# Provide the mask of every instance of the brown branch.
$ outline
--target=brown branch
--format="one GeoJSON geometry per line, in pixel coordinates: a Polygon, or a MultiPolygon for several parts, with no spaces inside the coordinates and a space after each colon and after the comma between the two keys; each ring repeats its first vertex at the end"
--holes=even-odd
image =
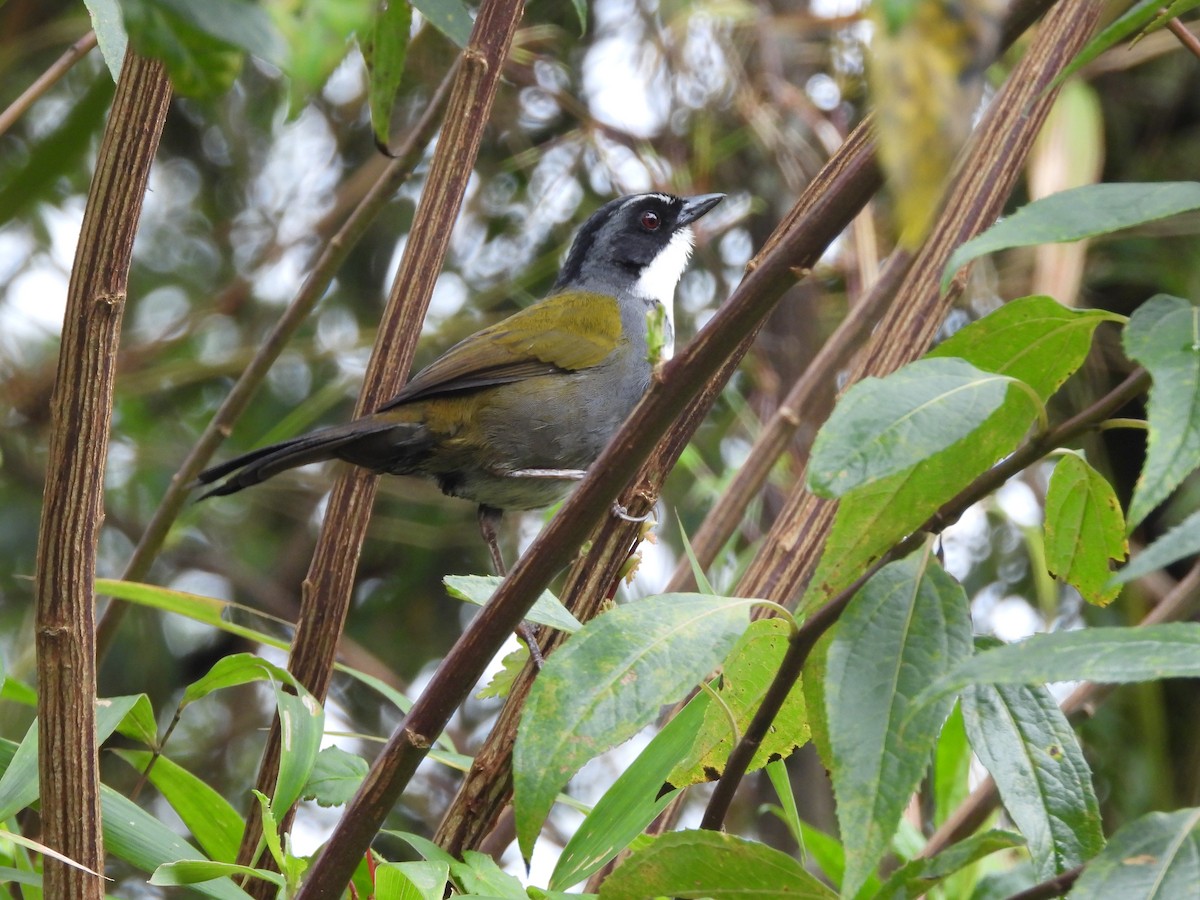
{"type": "MultiPolygon", "coordinates": [[[[388,164],[359,205],[324,246],[304,284],[255,353],[177,471],[140,538],[121,576],[126,580],[137,581],[145,579],[170,530],[187,501],[195,476],[203,469],[250,402],[270,368],[323,295],[333,277],[373,221],[393,200],[396,190],[409,178],[440,123],[455,69],[450,70],[415,126],[411,129],[395,159],[388,164]]],[[[97,655],[102,658],[111,645],[129,604],[111,600],[100,622],[97,635],[97,655]]]]}
{"type": "MultiPolygon", "coordinates": [[[[36,574],[40,793],[44,843],[97,873],[105,869],[99,803],[99,778],[94,709],[96,681],[94,587],[97,541],[103,517],[103,485],[111,419],[115,364],[126,297],[131,252],[151,166],[159,141],[170,97],[170,86],[161,64],[126,54],[91,184],[70,281],[55,385],[52,395],[50,437],[44,501],[39,533],[36,574]]],[[[103,879],[47,857],[44,864],[44,892],[50,897],[103,898],[103,879]]]]}
{"type": "Polygon", "coordinates": [[[1069,892],[1084,870],[1084,866],[1078,866],[1010,896],[1007,900],[1050,900],[1064,895],[1069,892]]]}
{"type": "MultiPolygon", "coordinates": [[[[450,96],[448,111],[426,185],[415,214],[411,236],[391,291],[356,410],[361,415],[374,409],[399,390],[408,372],[427,307],[488,119],[512,36],[523,9],[522,0],[491,0],[482,4],[450,96]]],[[[342,476],[334,488],[309,572],[303,585],[300,623],[288,667],[317,698],[325,698],[337,646],[348,609],[356,568],[378,482],[377,476],[355,468],[342,476]]],[[[359,831],[360,823],[347,812],[311,872],[303,890],[302,897],[338,897],[378,824],[356,850],[346,851],[338,842],[359,831]]],[[[278,771],[279,727],[273,724],[259,777],[260,789],[271,789],[278,771]]],[[[257,818],[247,828],[238,858],[251,859],[259,828],[257,818]]]]}
{"type": "MultiPolygon", "coordinates": [[[[996,220],[1016,179],[1022,163],[1056,95],[1048,87],[1092,31],[1100,8],[1089,0],[1067,0],[1050,11],[1025,56],[1015,68],[978,129],[946,194],[955,201],[937,222],[879,328],[875,332],[852,381],[873,374],[885,374],[921,354],[947,311],[949,297],[939,292],[940,275],[953,248],[996,220]]],[[[810,495],[800,483],[739,588],[741,596],[758,596],[785,603],[809,574],[830,527],[835,504],[810,495]],[[817,535],[799,530],[815,518],[823,526],[817,535]]],[[[809,617],[793,638],[779,672],[742,740],[734,749],[707,807],[702,826],[716,829],[723,822],[737,786],[817,639],[836,622],[853,593],[844,588],[809,617]]],[[[1022,468],[1071,435],[1058,429],[1033,441],[1004,462],[1010,467],[1023,460],[1022,468]]],[[[972,501],[974,484],[953,500],[948,509],[962,513],[972,501]]],[[[911,537],[882,558],[895,559],[912,541],[911,537]]],[[[1133,377],[1105,399],[1128,390],[1133,377]]],[[[945,520],[940,511],[930,522],[939,525],[945,520]]],[[[1093,404],[1093,412],[1104,404],[1093,404]]]]}
{"type": "Polygon", "coordinates": [[[80,60],[96,46],[97,40],[95,31],[90,31],[68,48],[64,53],[15,100],[0,115],[0,136],[6,133],[32,105],[52,87],[80,60]]]}
{"type": "Polygon", "coordinates": [[[1200,60],[1200,41],[1194,33],[1177,18],[1172,18],[1168,22],[1166,26],[1184,47],[1196,57],[1200,60]]]}

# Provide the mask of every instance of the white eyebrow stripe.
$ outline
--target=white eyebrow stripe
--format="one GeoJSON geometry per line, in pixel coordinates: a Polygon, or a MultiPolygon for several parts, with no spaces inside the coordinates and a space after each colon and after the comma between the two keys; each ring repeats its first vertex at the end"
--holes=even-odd
{"type": "Polygon", "coordinates": [[[622,209],[630,205],[644,200],[648,198],[655,198],[668,205],[672,205],[676,203],[676,198],[668,194],[654,192],[654,193],[637,194],[633,196],[620,206],[622,209]]]}

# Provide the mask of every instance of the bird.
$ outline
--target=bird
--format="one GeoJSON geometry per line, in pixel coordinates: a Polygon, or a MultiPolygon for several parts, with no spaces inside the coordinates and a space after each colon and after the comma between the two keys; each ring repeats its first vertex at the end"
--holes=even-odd
{"type": "Polygon", "coordinates": [[[498,576],[506,573],[495,533],[503,512],[544,508],[564,497],[584,474],[648,388],[654,371],[654,320],[661,322],[663,357],[669,356],[674,336],[673,297],[694,245],[692,224],[725,198],[719,192],[686,198],[653,191],[623,196],[603,205],[582,225],[546,298],[460,341],[415,375],[396,395],[368,415],[248,452],[199,473],[198,485],[214,485],[199,499],[236,493],[294,467],[336,458],[381,474],[419,476],[434,480],[443,493],[476,503],[480,526],[498,576]]]}

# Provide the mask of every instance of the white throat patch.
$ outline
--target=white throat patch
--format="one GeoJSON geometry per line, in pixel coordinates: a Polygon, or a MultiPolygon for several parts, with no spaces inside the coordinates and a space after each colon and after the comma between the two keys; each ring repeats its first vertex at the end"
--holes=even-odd
{"type": "MultiPolygon", "coordinates": [[[[692,251],[694,240],[692,229],[686,226],[675,232],[668,243],[642,272],[633,288],[633,292],[643,299],[655,301],[662,307],[673,338],[675,332],[674,299],[675,290],[692,251]]],[[[670,358],[673,341],[663,348],[663,358],[670,358]]]]}

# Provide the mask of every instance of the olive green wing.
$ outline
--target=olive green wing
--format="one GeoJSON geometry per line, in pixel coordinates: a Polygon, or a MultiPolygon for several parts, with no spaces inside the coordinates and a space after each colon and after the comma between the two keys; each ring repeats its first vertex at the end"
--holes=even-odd
{"type": "Polygon", "coordinates": [[[576,371],[600,364],[615,350],[620,339],[621,324],[618,304],[615,298],[595,293],[569,291],[550,297],[464,339],[414,376],[396,396],[380,407],[381,411],[418,399],[517,381],[540,375],[576,371]]]}

